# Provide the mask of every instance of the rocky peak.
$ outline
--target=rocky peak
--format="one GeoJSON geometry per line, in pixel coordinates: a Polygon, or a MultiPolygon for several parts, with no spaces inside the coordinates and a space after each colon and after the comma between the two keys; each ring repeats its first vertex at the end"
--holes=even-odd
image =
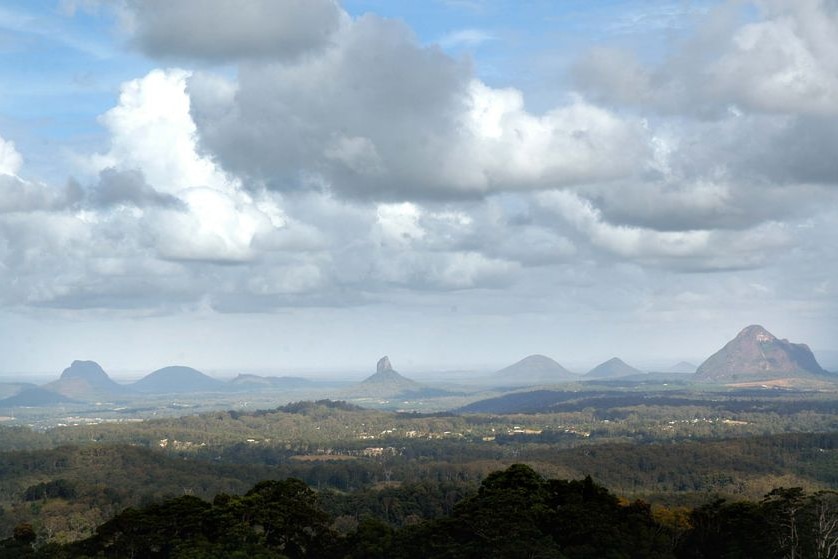
{"type": "Polygon", "coordinates": [[[377,362],[376,371],[378,373],[383,373],[393,371],[393,369],[388,356],[384,356],[377,362]]]}
{"type": "Polygon", "coordinates": [[[696,378],[701,380],[722,381],[729,382],[759,379],[796,378],[825,374],[807,345],[791,343],[786,339],[779,339],[759,325],[751,325],[742,330],[737,336],[704,362],[696,372],[696,378]]]}
{"type": "Polygon", "coordinates": [[[740,340],[751,340],[763,343],[776,341],[778,339],[760,325],[750,325],[742,330],[737,336],[736,338],[740,340]]]}
{"type": "Polygon", "coordinates": [[[73,379],[102,380],[109,379],[108,375],[104,371],[99,364],[94,361],[86,361],[74,360],[71,365],[62,372],[61,379],[73,379]]]}

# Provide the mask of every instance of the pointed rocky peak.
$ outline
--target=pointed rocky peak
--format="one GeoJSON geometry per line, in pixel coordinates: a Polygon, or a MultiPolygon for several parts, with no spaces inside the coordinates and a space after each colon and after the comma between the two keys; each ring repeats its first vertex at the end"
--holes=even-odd
{"type": "Polygon", "coordinates": [[[364,383],[373,384],[413,385],[418,384],[413,381],[401,375],[393,369],[388,357],[384,356],[377,362],[376,369],[376,373],[370,376],[363,381],[364,383]]]}
{"type": "Polygon", "coordinates": [[[376,371],[378,373],[382,373],[390,371],[394,371],[393,370],[391,363],[388,356],[384,356],[377,362],[376,371]]]}
{"type": "Polygon", "coordinates": [[[737,340],[744,341],[753,341],[763,343],[769,343],[777,340],[777,338],[760,325],[750,325],[742,330],[736,337],[737,340]]]}
{"type": "Polygon", "coordinates": [[[82,379],[90,381],[95,381],[110,380],[107,374],[99,364],[94,361],[88,361],[74,360],[71,365],[63,371],[60,378],[65,380],[72,379],[82,379]]]}

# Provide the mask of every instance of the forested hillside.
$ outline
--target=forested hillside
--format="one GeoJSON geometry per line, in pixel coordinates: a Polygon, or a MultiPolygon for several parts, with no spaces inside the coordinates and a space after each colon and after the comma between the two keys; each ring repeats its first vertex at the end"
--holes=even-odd
{"type": "MultiPolygon", "coordinates": [[[[416,516],[398,528],[379,516],[360,513],[336,517],[324,508],[319,495],[298,479],[259,482],[242,496],[220,494],[210,501],[187,495],[138,509],[130,508],[97,527],[93,536],[74,543],[37,546],[37,536],[29,524],[18,524],[12,537],[0,542],[0,557],[65,558],[96,557],[197,558],[223,557],[412,558],[530,558],[535,557],[577,559],[610,558],[707,559],[719,557],[803,557],[832,558],[838,541],[834,527],[838,519],[838,494],[832,492],[807,493],[798,488],[774,490],[758,501],[713,501],[693,509],[654,507],[640,500],[624,501],[588,477],[578,480],[545,479],[526,465],[516,464],[486,476],[479,489],[436,518],[416,516]]],[[[390,506],[400,506],[404,495],[396,494],[390,506]]]]}
{"type": "Polygon", "coordinates": [[[452,513],[454,504],[472,493],[489,473],[523,462],[548,478],[579,479],[590,476],[624,498],[645,500],[659,506],[698,506],[715,497],[756,500],[778,487],[799,487],[809,492],[838,489],[838,428],[829,395],[785,395],[723,394],[702,398],[684,394],[633,395],[600,391],[564,394],[562,412],[505,414],[446,413],[426,414],[385,412],[334,401],[301,402],[254,412],[229,411],[147,421],[59,427],[41,433],[18,427],[0,429],[0,523],[0,538],[12,536],[17,526],[30,525],[39,544],[69,542],[92,536],[94,528],[128,507],[142,507],[184,495],[210,500],[219,494],[241,495],[259,481],[298,478],[318,493],[323,508],[341,524],[364,512],[395,528],[452,513]]]}

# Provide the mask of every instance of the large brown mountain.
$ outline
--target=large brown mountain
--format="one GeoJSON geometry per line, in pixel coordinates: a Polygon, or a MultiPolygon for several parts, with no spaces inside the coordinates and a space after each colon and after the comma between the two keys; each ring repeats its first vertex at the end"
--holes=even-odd
{"type": "Polygon", "coordinates": [[[72,362],[71,366],[65,369],[59,379],[44,386],[45,389],[58,393],[67,398],[85,401],[123,399],[131,396],[132,391],[128,388],[113,381],[97,362],[91,361],[81,361],[77,360],[72,362]]]}
{"type": "Polygon", "coordinates": [[[789,378],[828,378],[832,376],[819,365],[809,347],[804,344],[794,344],[785,339],[779,339],[759,325],[751,325],[742,330],[737,336],[699,366],[695,374],[697,380],[715,382],[742,382],[789,378]]]}

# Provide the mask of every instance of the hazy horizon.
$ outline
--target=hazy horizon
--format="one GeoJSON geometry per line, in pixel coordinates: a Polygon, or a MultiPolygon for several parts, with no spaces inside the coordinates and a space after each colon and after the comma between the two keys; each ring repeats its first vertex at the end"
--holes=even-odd
{"type": "Polygon", "coordinates": [[[0,374],[57,375],[75,359],[94,359],[117,378],[180,363],[209,373],[225,371],[364,375],[385,354],[399,371],[495,370],[531,354],[546,354],[578,373],[615,355],[638,367],[702,361],[751,323],[824,354],[823,367],[838,368],[838,21],[838,5],[821,1],[569,2],[317,0],[255,0],[248,11],[227,0],[137,1],[63,0],[38,3],[10,0],[0,8],[0,351],[0,374]]]}

